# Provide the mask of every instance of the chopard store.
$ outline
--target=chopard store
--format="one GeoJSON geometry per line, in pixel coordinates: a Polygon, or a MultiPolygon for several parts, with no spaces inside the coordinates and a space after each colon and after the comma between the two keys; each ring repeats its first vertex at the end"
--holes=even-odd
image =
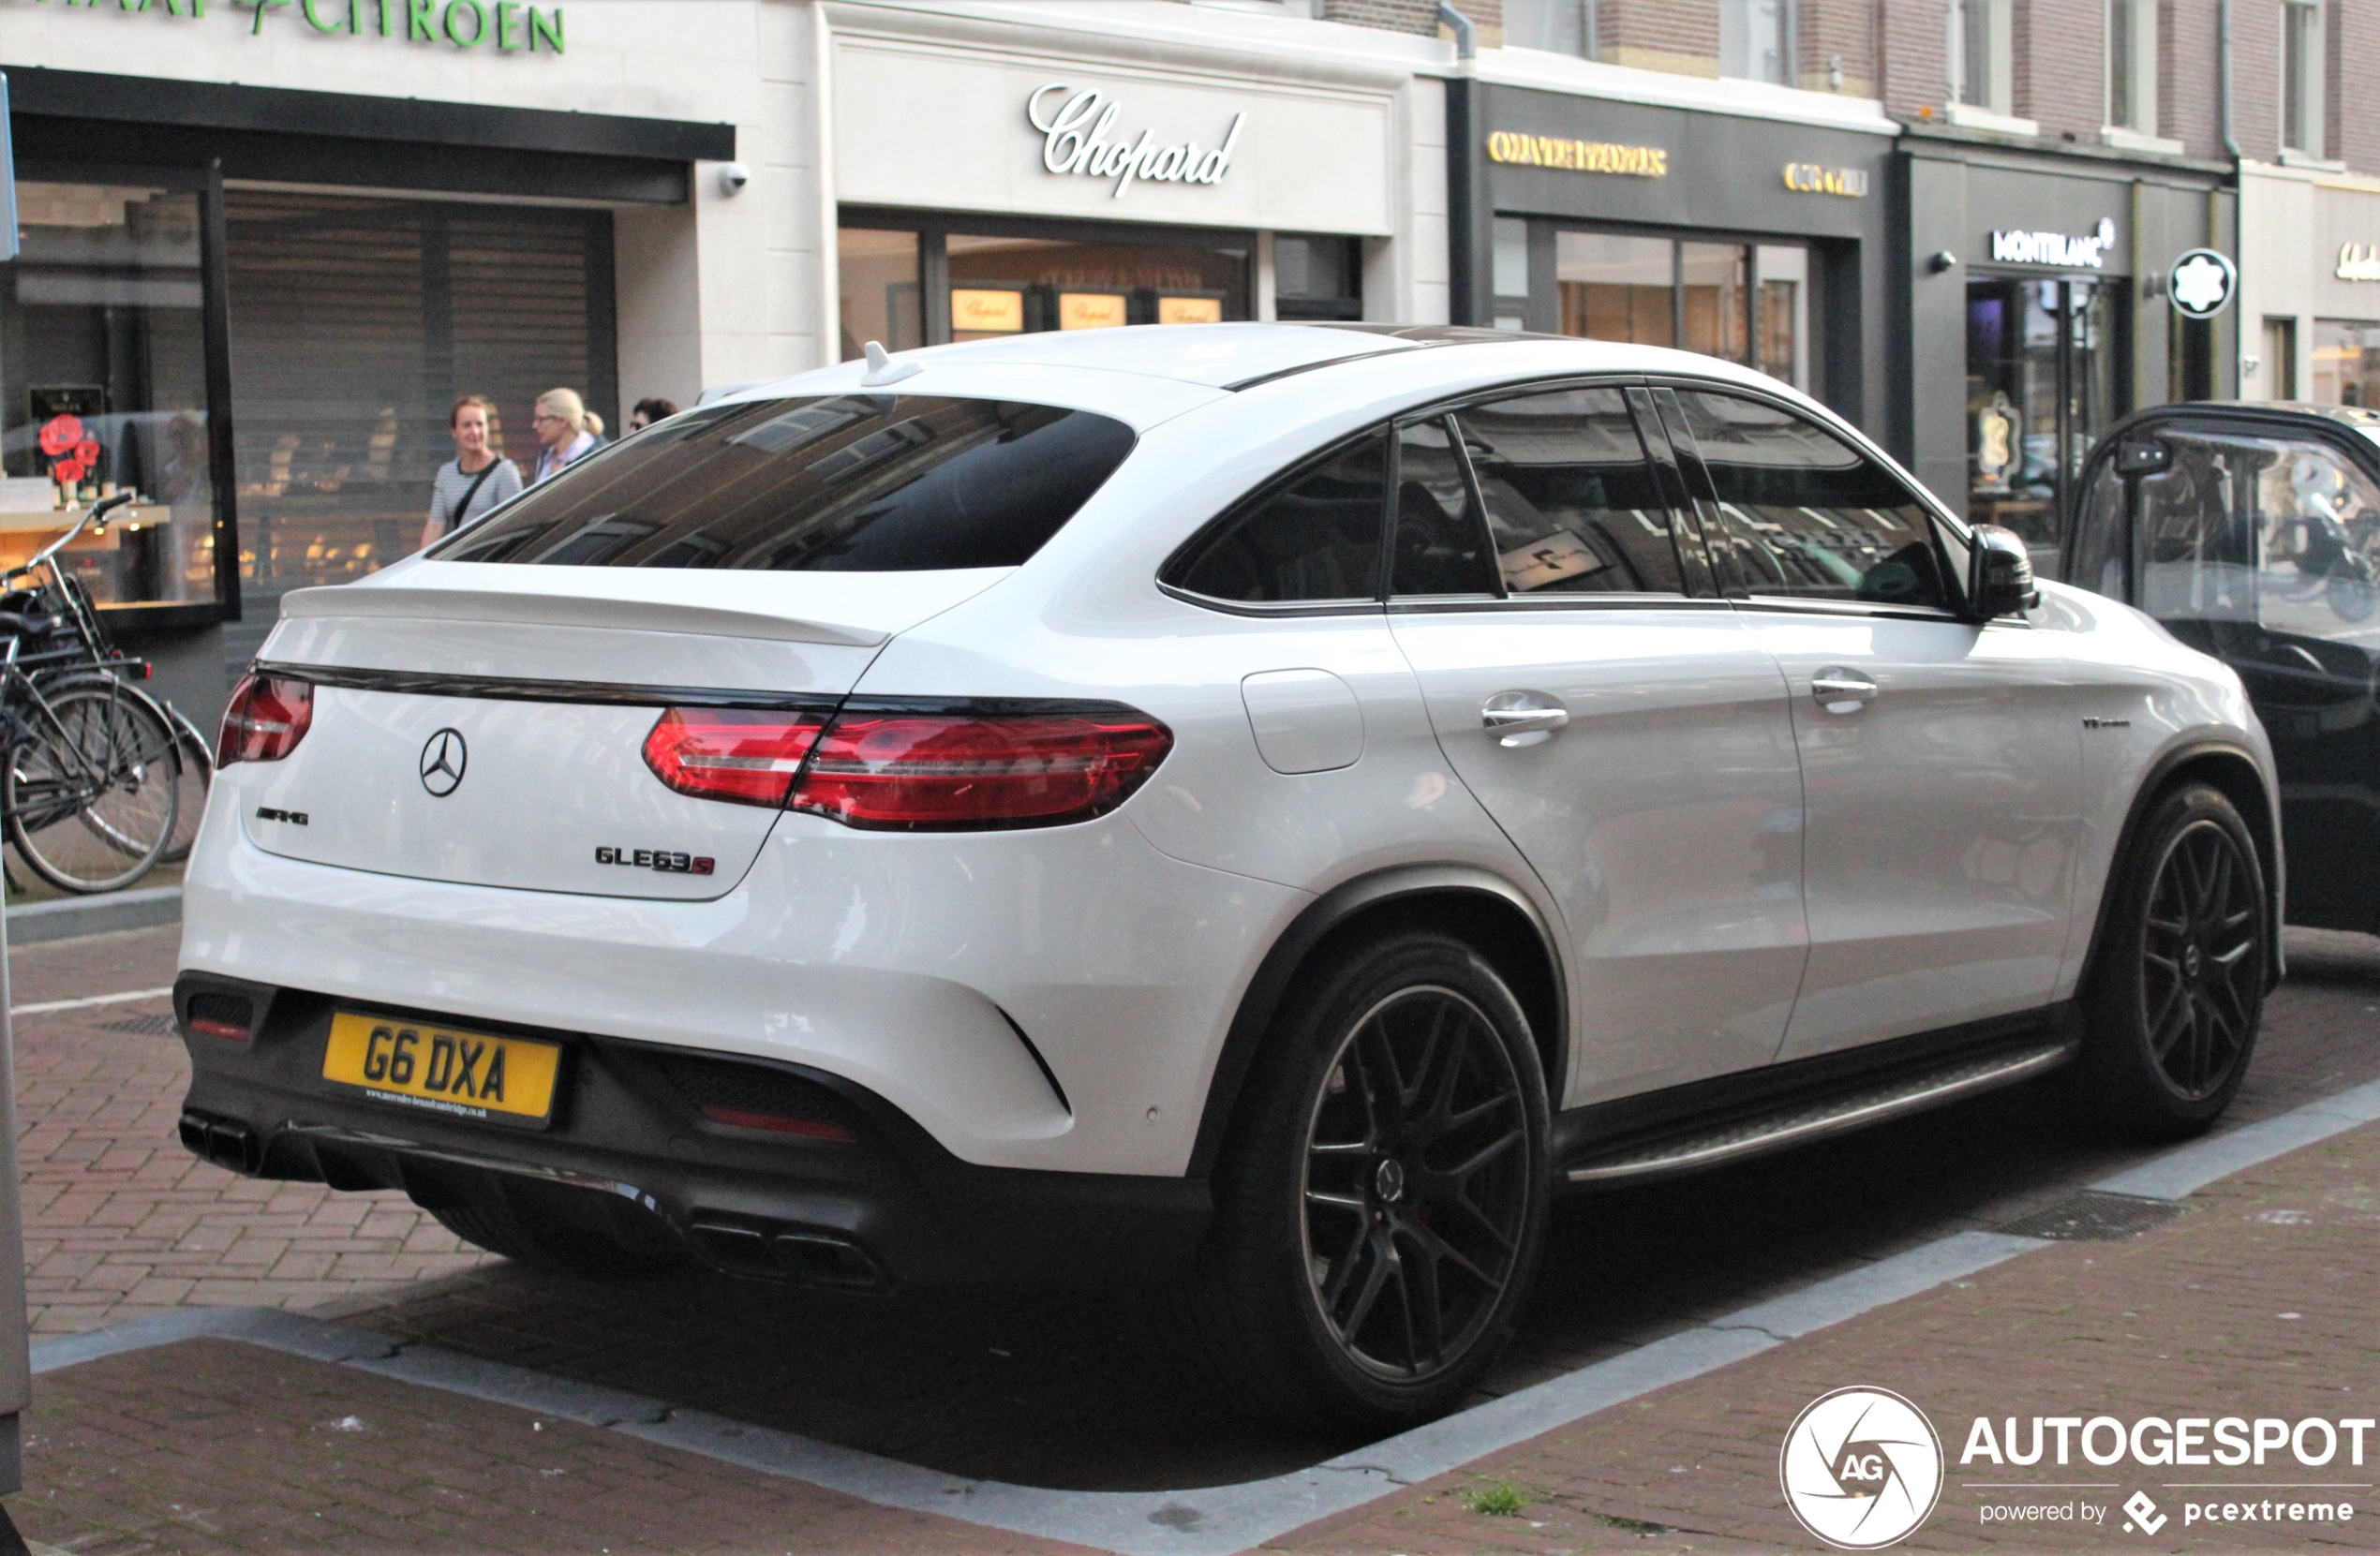
{"type": "Polygon", "coordinates": [[[2140,158],[2082,146],[2045,153],[1974,132],[1912,126],[1902,141],[1911,240],[1906,259],[1911,469],[1972,520],[2002,525],[2025,536],[2044,576],[2055,576],[2060,525],[2090,445],[2116,419],[2140,406],[2236,393],[2238,308],[2199,322],[2181,318],[2164,293],[2177,257],[2200,246],[2236,255],[2236,201],[2224,166],[2172,157],[2140,158]]]}
{"type": "Polygon", "coordinates": [[[162,689],[195,720],[209,721],[291,588],[356,578],[417,548],[437,467],[454,456],[448,409],[463,394],[487,396],[497,452],[526,465],[537,455],[531,404],[543,390],[569,386],[616,432],[636,395],[693,396],[705,374],[674,343],[700,334],[679,300],[635,282],[657,263],[721,266],[738,235],[698,217],[697,164],[732,158],[755,90],[741,89],[671,25],[670,7],[325,0],[247,8],[160,2],[143,8],[10,5],[0,51],[10,91],[23,253],[0,278],[0,565],[21,559],[107,494],[139,494],[125,521],[67,554],[126,648],[157,659],[162,689]],[[687,88],[640,90],[640,117],[564,111],[617,100],[621,60],[632,53],[687,88]]]}
{"type": "Polygon", "coordinates": [[[1064,6],[1020,6],[1005,18],[830,4],[839,355],[849,360],[871,338],[893,349],[1041,331],[1265,319],[1443,318],[1443,249],[1436,225],[1419,242],[1414,200],[1398,195],[1416,120],[1435,127],[1438,84],[1411,74],[1412,38],[1167,5],[1142,8],[1126,37],[1109,13],[1082,27],[1064,6]]]}
{"type": "Polygon", "coordinates": [[[1655,82],[1680,95],[1677,103],[1640,103],[1475,78],[1450,83],[1455,321],[1680,348],[1748,364],[1810,393],[1877,436],[1885,436],[1891,399],[1882,319],[1888,299],[1889,178],[1895,125],[1869,102],[1777,90],[1773,108],[1722,104],[1745,83],[1655,82]]]}

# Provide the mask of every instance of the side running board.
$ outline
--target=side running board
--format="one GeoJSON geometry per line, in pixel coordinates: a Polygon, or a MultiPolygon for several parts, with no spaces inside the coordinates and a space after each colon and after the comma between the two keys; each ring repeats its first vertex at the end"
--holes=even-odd
{"type": "Polygon", "coordinates": [[[2063,1036],[1965,1060],[1747,1118],[1737,1117],[1708,1130],[1677,1132],[1663,1138],[1584,1157],[1564,1167],[1562,1177],[1570,1185],[1599,1185],[1679,1175],[1809,1142],[2012,1085],[2058,1067],[2075,1056],[2077,1044],[2063,1036]]]}

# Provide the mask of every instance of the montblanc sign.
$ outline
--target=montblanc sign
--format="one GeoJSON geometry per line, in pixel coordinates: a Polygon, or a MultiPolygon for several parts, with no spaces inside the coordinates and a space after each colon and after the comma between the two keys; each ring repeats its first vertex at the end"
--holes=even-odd
{"type": "Polygon", "coordinates": [[[1144,127],[1134,140],[1129,130],[1113,134],[1123,105],[1096,88],[1077,89],[1063,82],[1041,85],[1027,97],[1026,116],[1033,128],[1043,135],[1042,165],[1049,173],[1116,180],[1111,198],[1121,199],[1136,182],[1216,185],[1224,179],[1246,114],[1235,111],[1218,144],[1207,149],[1195,141],[1168,144],[1155,141],[1154,132],[1144,127]]]}
{"type": "Polygon", "coordinates": [[[2105,268],[2106,251],[2115,246],[2116,230],[2113,218],[2103,217],[2093,232],[2080,236],[2036,230],[1994,230],[1990,235],[1990,256],[1993,262],[2043,265],[2069,269],[2088,268],[2095,270],[2105,268]]]}

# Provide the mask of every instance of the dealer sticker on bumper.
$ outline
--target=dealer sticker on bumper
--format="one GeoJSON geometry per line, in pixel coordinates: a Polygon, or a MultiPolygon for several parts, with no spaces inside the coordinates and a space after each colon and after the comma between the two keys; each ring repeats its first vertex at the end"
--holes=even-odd
{"type": "Polygon", "coordinates": [[[562,1052],[558,1045],[518,1038],[455,1030],[429,1024],[345,1012],[335,1015],[321,1072],[324,1080],[359,1089],[373,1099],[457,1118],[513,1122],[543,1122],[550,1117],[562,1052]]]}

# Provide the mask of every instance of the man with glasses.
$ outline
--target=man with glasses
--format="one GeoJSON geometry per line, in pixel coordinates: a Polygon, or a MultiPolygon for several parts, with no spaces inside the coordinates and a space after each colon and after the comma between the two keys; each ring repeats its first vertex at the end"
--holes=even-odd
{"type": "Polygon", "coordinates": [[[541,447],[531,483],[541,483],[602,445],[588,426],[588,414],[580,395],[569,388],[557,388],[538,396],[533,423],[541,447]]]}

